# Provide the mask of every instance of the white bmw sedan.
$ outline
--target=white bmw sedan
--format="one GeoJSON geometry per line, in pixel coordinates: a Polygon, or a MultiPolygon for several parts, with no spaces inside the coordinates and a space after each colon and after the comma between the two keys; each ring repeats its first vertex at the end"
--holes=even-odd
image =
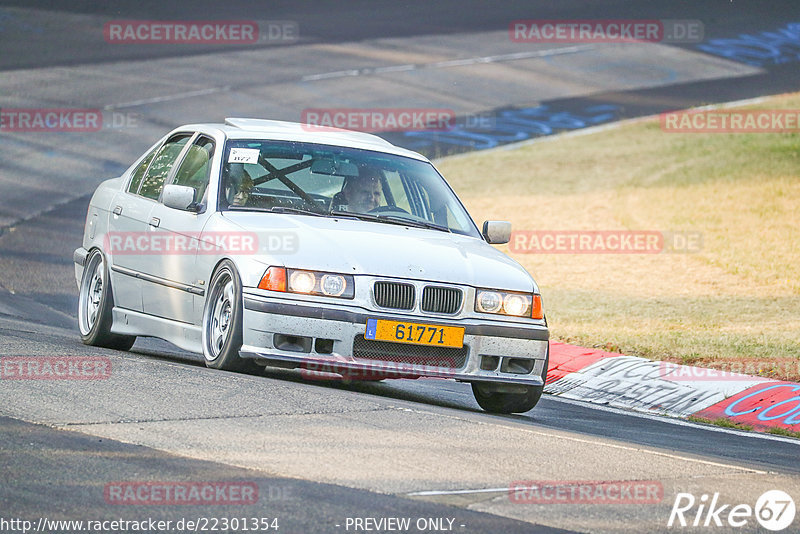
{"type": "Polygon", "coordinates": [[[521,413],[533,408],[541,396],[548,366],[549,335],[537,284],[520,265],[490,245],[508,242],[511,223],[487,220],[479,230],[447,182],[426,158],[369,134],[284,122],[250,119],[227,119],[225,124],[196,124],[179,127],[158,141],[121,176],[101,183],[89,204],[82,246],[73,253],[79,292],[78,323],[85,344],[128,350],[137,336],[154,336],[204,356],[209,368],[240,371],[267,365],[300,369],[305,377],[359,380],[436,377],[471,383],[478,405],[493,413],[521,413]]]}

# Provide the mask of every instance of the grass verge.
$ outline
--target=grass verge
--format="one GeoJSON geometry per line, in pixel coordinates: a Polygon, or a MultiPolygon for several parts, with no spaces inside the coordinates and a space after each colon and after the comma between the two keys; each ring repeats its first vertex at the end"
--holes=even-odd
{"type": "MultiPolygon", "coordinates": [[[[665,232],[700,232],[703,248],[696,253],[627,254],[510,254],[538,279],[554,339],[594,347],[613,347],[626,354],[724,369],[745,363],[745,372],[785,380],[800,381],[800,135],[795,133],[713,134],[663,132],[657,120],[632,123],[593,134],[548,140],[514,149],[472,154],[443,160],[438,165],[478,222],[488,219],[510,220],[516,230],[641,230],[665,232]]],[[[800,93],[775,97],[753,108],[800,110],[800,93]]]]}
{"type": "Polygon", "coordinates": [[[772,427],[766,431],[767,433],[784,436],[796,438],[800,438],[800,432],[788,430],[784,428],[780,427],[772,427]]]}
{"type": "Polygon", "coordinates": [[[691,422],[706,424],[727,428],[730,428],[747,431],[751,431],[755,428],[753,426],[735,422],[729,419],[725,418],[710,419],[701,417],[691,416],[685,418],[691,422]]]}

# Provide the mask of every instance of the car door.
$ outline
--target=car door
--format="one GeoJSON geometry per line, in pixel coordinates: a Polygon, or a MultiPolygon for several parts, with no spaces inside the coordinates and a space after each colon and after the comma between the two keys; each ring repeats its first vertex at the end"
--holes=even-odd
{"type": "Polygon", "coordinates": [[[204,225],[213,209],[206,209],[210,173],[216,146],[215,141],[209,136],[198,134],[191,141],[181,155],[180,162],[168,178],[169,183],[191,187],[195,190],[194,202],[204,206],[198,210],[181,210],[168,207],[159,201],[153,208],[149,217],[148,226],[154,241],[162,244],[163,253],[147,267],[152,279],[143,286],[143,305],[145,313],[186,323],[193,323],[194,297],[203,295],[205,289],[203,276],[196,272],[196,255],[204,251],[197,240],[204,225]]]}
{"type": "Polygon", "coordinates": [[[149,265],[154,259],[154,251],[149,236],[148,223],[151,211],[156,203],[165,180],[174,163],[191,137],[192,133],[181,133],[171,137],[145,157],[133,173],[126,189],[118,193],[113,200],[105,252],[111,257],[112,283],[114,288],[115,304],[120,307],[137,311],[143,311],[142,295],[144,283],[142,275],[149,270],[149,265]]]}
{"type": "Polygon", "coordinates": [[[141,288],[141,281],[136,275],[137,259],[127,240],[143,230],[142,222],[151,208],[151,204],[140,199],[137,194],[139,186],[149,165],[161,145],[151,150],[142,160],[133,172],[125,190],[117,192],[112,201],[108,223],[108,232],[105,239],[105,252],[109,263],[111,282],[113,287],[115,306],[136,311],[142,311],[141,288]]]}

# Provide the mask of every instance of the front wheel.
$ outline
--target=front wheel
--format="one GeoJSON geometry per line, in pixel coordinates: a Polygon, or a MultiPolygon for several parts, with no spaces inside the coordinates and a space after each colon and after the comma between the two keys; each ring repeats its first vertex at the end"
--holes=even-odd
{"type": "Polygon", "coordinates": [[[103,253],[95,248],[87,258],[81,281],[79,292],[78,321],[82,342],[87,345],[96,346],[120,350],[129,350],[135,342],[135,336],[111,334],[112,321],[113,295],[107,265],[103,253]]]}
{"type": "Polygon", "coordinates": [[[473,394],[477,402],[481,408],[488,412],[501,414],[522,413],[526,412],[534,408],[538,402],[543,392],[544,386],[514,386],[514,389],[520,391],[502,391],[504,385],[494,385],[482,383],[472,383],[473,394]]]}
{"type": "Polygon", "coordinates": [[[212,278],[204,308],[202,328],[202,345],[206,365],[211,368],[233,371],[252,371],[259,368],[251,361],[241,358],[239,352],[243,342],[243,322],[242,289],[241,282],[235,267],[229,260],[224,260],[212,278]]]}

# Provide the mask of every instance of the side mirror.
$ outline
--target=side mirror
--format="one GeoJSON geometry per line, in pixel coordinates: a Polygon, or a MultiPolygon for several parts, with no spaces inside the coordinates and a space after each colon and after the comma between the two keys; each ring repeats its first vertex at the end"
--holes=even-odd
{"type": "Polygon", "coordinates": [[[506,221],[485,221],[483,225],[482,234],[489,244],[504,244],[509,242],[511,235],[511,223],[506,221]]]}
{"type": "Polygon", "coordinates": [[[186,211],[191,211],[195,205],[194,201],[195,189],[191,187],[174,184],[169,184],[164,187],[162,195],[162,203],[166,206],[175,209],[186,211]]]}

